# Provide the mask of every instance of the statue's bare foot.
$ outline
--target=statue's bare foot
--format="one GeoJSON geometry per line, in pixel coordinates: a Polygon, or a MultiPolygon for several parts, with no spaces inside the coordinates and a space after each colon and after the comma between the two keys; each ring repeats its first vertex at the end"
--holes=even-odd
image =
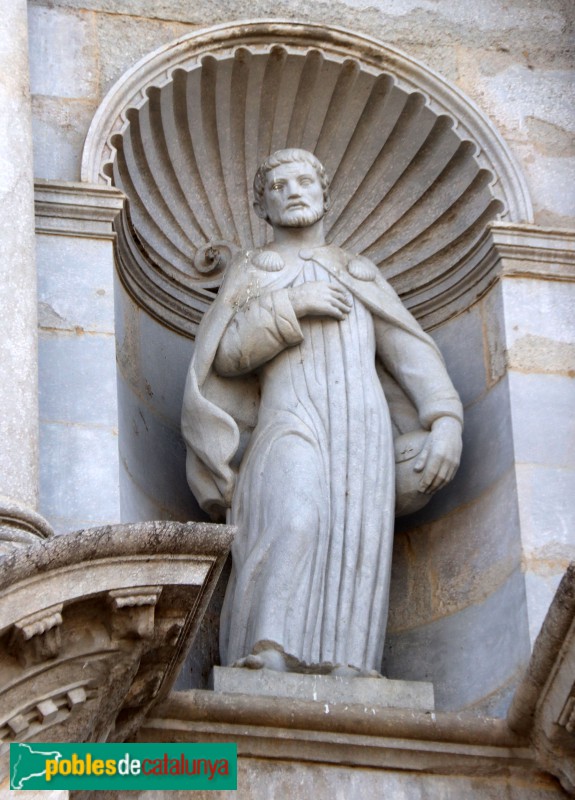
{"type": "Polygon", "coordinates": [[[232,667],[237,668],[262,669],[264,666],[263,660],[257,655],[251,654],[243,658],[239,659],[232,664],[232,667]]]}
{"type": "Polygon", "coordinates": [[[331,671],[330,675],[337,677],[353,678],[361,676],[361,672],[358,668],[348,665],[336,664],[331,671]]]}
{"type": "Polygon", "coordinates": [[[361,670],[358,677],[364,677],[373,678],[384,679],[384,676],[376,670],[361,670]]]}
{"type": "Polygon", "coordinates": [[[233,663],[233,667],[240,667],[257,670],[265,668],[280,672],[287,672],[288,668],[284,654],[276,649],[270,648],[249,655],[233,663]]]}

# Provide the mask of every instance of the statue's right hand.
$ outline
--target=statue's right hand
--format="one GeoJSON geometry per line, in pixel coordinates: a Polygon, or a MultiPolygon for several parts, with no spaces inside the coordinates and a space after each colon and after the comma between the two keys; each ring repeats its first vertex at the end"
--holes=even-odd
{"type": "Polygon", "coordinates": [[[351,310],[352,302],[350,295],[343,287],[323,281],[314,281],[299,285],[288,290],[288,294],[296,315],[299,318],[307,316],[328,316],[342,321],[351,310]]]}

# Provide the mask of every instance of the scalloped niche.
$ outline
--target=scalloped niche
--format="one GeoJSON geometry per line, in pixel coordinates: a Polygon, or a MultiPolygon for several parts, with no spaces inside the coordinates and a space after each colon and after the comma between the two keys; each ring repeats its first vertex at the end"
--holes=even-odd
{"type": "MultiPolygon", "coordinates": [[[[482,315],[471,307],[493,279],[493,260],[484,259],[485,232],[491,220],[530,221],[531,207],[523,179],[502,139],[486,117],[455,88],[422,65],[365,36],[322,26],[271,21],[224,25],[187,36],[150,55],[128,72],[106,97],[96,115],[85,146],[82,180],[113,184],[124,191],[129,201],[117,226],[116,262],[123,287],[117,298],[120,479],[123,521],[202,518],[185,481],[185,452],[179,429],[181,400],[196,327],[220,283],[228,254],[235,248],[262,244],[270,233],[251,211],[251,183],[258,163],[274,149],[297,145],[316,152],[332,177],[332,206],[326,219],[329,239],[374,260],[425,327],[431,329],[450,359],[451,374],[470,404],[480,395],[467,427],[465,461],[454,483],[417,518],[406,517],[397,532],[386,670],[391,677],[434,681],[438,708],[456,709],[491,698],[511,682],[523,657],[524,596],[520,577],[494,589],[489,565],[502,546],[479,528],[496,530],[497,540],[508,542],[509,554],[519,553],[520,532],[514,526],[512,494],[503,492],[485,454],[503,452],[511,439],[499,422],[508,418],[505,381],[486,391],[481,353],[482,315]],[[467,574],[465,541],[477,548],[480,574],[461,588],[456,607],[435,608],[433,564],[447,565],[452,575],[467,574]],[[513,633],[492,648],[488,669],[481,649],[492,634],[494,608],[513,633]],[[451,537],[445,535],[445,516],[461,511],[451,537]],[[473,593],[476,584],[489,595],[482,605],[473,593]],[[434,543],[435,562],[426,548],[434,543]]],[[[197,652],[216,652],[215,626],[209,643],[197,652]]],[[[189,668],[195,677],[208,670],[195,661],[189,668]]]]}
{"type": "Polygon", "coordinates": [[[129,202],[118,225],[117,259],[122,283],[141,307],[166,326],[191,338],[221,279],[231,250],[262,245],[270,233],[251,209],[251,185],[257,165],[272,151],[286,147],[301,147],[315,152],[332,178],[332,205],[325,220],[328,240],[373,259],[423,325],[430,329],[470,305],[489,281],[478,244],[490,220],[530,221],[531,208],[524,182],[506,146],[489,121],[459,90],[419,63],[370,38],[323,26],[265,21],[240,25],[225,25],[183,37],[141,61],[108,93],[91,127],[84,152],[83,181],[110,182],[125,192],[129,202]]]}

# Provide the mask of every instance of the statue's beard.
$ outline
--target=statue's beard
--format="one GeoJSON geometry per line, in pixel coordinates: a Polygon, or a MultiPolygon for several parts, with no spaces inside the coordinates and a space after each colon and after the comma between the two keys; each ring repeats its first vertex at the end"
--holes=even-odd
{"type": "Polygon", "coordinates": [[[323,208],[319,209],[309,208],[307,209],[303,208],[289,214],[282,214],[279,223],[280,227],[307,227],[314,224],[322,218],[325,212],[323,208]]]}

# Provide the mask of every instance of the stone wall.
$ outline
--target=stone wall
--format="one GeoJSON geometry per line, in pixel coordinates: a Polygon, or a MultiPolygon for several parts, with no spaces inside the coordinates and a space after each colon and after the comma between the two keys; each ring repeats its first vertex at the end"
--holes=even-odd
{"type": "Polygon", "coordinates": [[[406,520],[396,538],[392,626],[396,632],[389,641],[426,640],[425,631],[439,633],[421,652],[429,652],[425,668],[442,673],[438,688],[448,687],[452,701],[455,696],[441,641],[460,637],[461,658],[470,669],[471,680],[460,687],[466,692],[475,679],[497,686],[496,675],[505,661],[509,677],[482,705],[492,713],[505,707],[521,669],[526,647],[532,646],[555,591],[573,553],[573,496],[575,432],[572,410],[575,405],[573,334],[573,236],[534,228],[523,229],[525,249],[511,244],[516,232],[493,229],[494,238],[501,236],[500,278],[467,315],[459,316],[434,332],[465,403],[467,453],[454,483],[417,519],[406,520]],[[515,631],[506,626],[505,617],[515,619],[515,631]],[[429,572],[420,568],[425,561],[429,572]]]}
{"type": "MultiPolygon", "coordinates": [[[[465,1],[432,3],[400,0],[379,4],[355,2],[320,5],[286,1],[274,6],[274,16],[340,25],[375,36],[421,60],[461,88],[493,120],[522,167],[534,202],[536,223],[559,225],[568,223],[573,212],[573,195],[569,188],[575,184],[575,150],[571,142],[575,121],[566,96],[575,65],[569,49],[570,7],[566,0],[530,4],[493,2],[484,3],[479,21],[465,1]]],[[[137,0],[116,3],[111,0],[33,0],[29,5],[31,80],[36,178],[77,182],[85,134],[100,103],[111,86],[145,54],[200,27],[234,19],[265,17],[269,12],[265,5],[248,6],[238,2],[210,5],[171,0],[156,4],[137,0]]],[[[53,407],[54,387],[43,386],[42,460],[48,465],[55,447],[56,421],[69,426],[85,424],[85,396],[92,389],[78,377],[66,381],[65,409],[53,407]]],[[[85,327],[79,310],[93,304],[94,312],[111,298],[108,275],[105,301],[84,284],[84,297],[75,296],[78,315],[56,353],[53,323],[44,321],[39,367],[45,377],[69,358],[64,347],[73,347],[72,338],[85,327]]],[[[95,339],[87,335],[78,345],[86,362],[101,365],[99,414],[92,415],[91,424],[117,430],[108,351],[96,348],[95,339]]],[[[60,503],[70,489],[55,489],[52,463],[44,477],[41,505],[50,518],[65,517],[70,522],[56,525],[57,529],[71,529],[73,519],[95,523],[112,521],[108,512],[95,520],[91,511],[77,509],[55,514],[54,502],[60,503]]],[[[39,242],[42,285],[62,283],[62,256],[52,258],[42,237],[39,242]]],[[[166,509],[168,502],[160,479],[148,478],[146,487],[136,480],[134,492],[142,502],[166,509]]],[[[66,437],[58,439],[59,455],[79,451],[70,426],[66,437]]],[[[473,384],[462,389],[468,399],[482,378],[482,367],[468,364],[465,369],[474,373],[473,384]]],[[[127,519],[138,519],[130,489],[125,491],[127,519]]],[[[181,488],[175,516],[185,517],[191,508],[181,496],[181,488]]],[[[176,364],[168,366],[177,387],[183,379],[176,364]]],[[[81,474],[86,482],[101,483],[86,466],[81,474]]],[[[123,470],[133,474],[122,485],[132,488],[134,467],[124,464],[123,470]]],[[[169,429],[178,428],[176,412],[167,419],[169,429]]],[[[117,500],[108,493],[103,506],[112,509],[117,500]]],[[[96,444],[103,453],[108,445],[100,438],[96,444]]],[[[462,321],[462,332],[473,326],[472,321],[462,321]]],[[[72,505],[82,504],[82,495],[71,498],[72,505]]],[[[139,419],[140,406],[130,419],[139,419]]],[[[182,351],[173,340],[172,351],[182,351]]],[[[83,259],[90,259],[88,244],[83,259]]],[[[142,386],[150,378],[142,373],[142,386]]]]}
{"type": "MultiPolygon", "coordinates": [[[[460,800],[464,797],[473,800],[498,800],[503,797],[513,800],[551,800],[558,797],[560,792],[554,782],[543,777],[535,781],[518,778],[427,775],[405,770],[401,771],[360,769],[331,765],[302,765],[287,761],[270,764],[269,760],[251,758],[238,760],[238,791],[200,791],[194,793],[198,800],[233,800],[238,796],[251,800],[281,800],[286,797],[303,798],[311,797],[356,800],[361,798],[392,797],[398,800],[460,800]]],[[[139,800],[186,800],[187,792],[172,791],[168,792],[143,792],[138,796],[139,800]]],[[[105,800],[130,800],[129,792],[118,792],[115,797],[105,800]]]]}
{"type": "MultiPolygon", "coordinates": [[[[479,707],[502,715],[573,545],[572,533],[573,433],[569,425],[574,368],[568,327],[573,317],[572,283],[561,279],[562,259],[556,275],[507,277],[494,269],[492,285],[475,304],[433,331],[464,402],[466,415],[464,463],[454,484],[417,517],[401,522],[396,541],[387,667],[393,676],[434,680],[439,708],[479,707]]],[[[61,533],[82,525],[111,523],[119,512],[118,468],[124,520],[200,517],[184,483],[182,446],[178,431],[179,403],[191,342],[150,319],[117,285],[114,324],[110,241],[87,241],[76,231],[67,240],[40,234],[38,243],[42,322],[40,355],[43,477],[40,509],[61,533]],[[119,404],[114,393],[113,338],[117,338],[119,404]],[[120,458],[114,439],[119,428],[120,458]]],[[[572,225],[574,217],[575,117],[567,96],[575,71],[569,44],[573,18],[568,0],[484,1],[479,19],[467,0],[410,0],[309,4],[294,0],[274,5],[275,17],[344,26],[377,38],[419,59],[460,88],[491,120],[519,162],[533,200],[535,224],[554,228],[572,225]]],[[[83,141],[104,95],[124,73],[149,52],[203,26],[269,15],[269,6],[228,1],[209,5],[173,0],[152,3],[141,0],[35,0],[29,3],[31,70],[36,178],[52,181],[79,181],[83,141]]]]}
{"type": "Polygon", "coordinates": [[[572,47],[573,14],[570,0],[537,0],[526,5],[522,0],[487,0],[481,4],[481,15],[465,0],[391,0],[385,3],[363,0],[329,3],[305,3],[300,0],[284,0],[273,5],[226,0],[211,4],[174,0],[151,3],[146,0],[33,0],[29,3],[30,19],[31,66],[37,177],[70,180],[79,179],[82,144],[93,116],[103,96],[121,75],[149,52],[194,29],[233,20],[273,17],[344,26],[371,35],[416,57],[460,87],[490,117],[523,167],[535,206],[535,222],[544,225],[568,225],[572,219],[575,176],[574,115],[568,98],[575,71],[572,47]]]}
{"type": "Polygon", "coordinates": [[[40,506],[58,533],[120,521],[118,478],[118,420],[115,359],[115,322],[113,292],[113,235],[111,223],[122,202],[116,190],[76,184],[37,182],[36,187],[36,255],[38,283],[40,448],[40,506]]]}
{"type": "Polygon", "coordinates": [[[521,231],[494,226],[491,232],[500,251],[499,274],[489,291],[468,311],[433,331],[465,406],[464,453],[461,468],[452,485],[418,515],[401,521],[396,534],[392,587],[390,630],[386,660],[390,673],[434,680],[439,707],[475,706],[494,715],[504,713],[557,586],[573,555],[575,432],[572,410],[575,406],[573,334],[573,236],[527,227],[521,231]],[[525,247],[516,247],[521,237],[525,247]]]}
{"type": "Polygon", "coordinates": [[[390,676],[409,674],[410,678],[433,680],[439,708],[461,708],[481,701],[481,709],[497,715],[503,713],[529,655],[525,591],[521,570],[521,545],[509,379],[506,369],[497,368],[496,361],[506,362],[499,349],[505,347],[494,335],[494,327],[503,315],[501,284],[497,284],[478,304],[434,331],[434,336],[444,355],[450,373],[464,403],[464,448],[461,467],[452,484],[435,498],[423,512],[400,521],[396,529],[386,662],[390,676]]]}
{"type": "Polygon", "coordinates": [[[187,485],[185,470],[185,447],[180,431],[181,406],[187,370],[193,349],[192,341],[165,328],[136,306],[117,280],[116,285],[118,364],[120,483],[122,514],[123,520],[136,521],[151,519],[205,519],[187,485]]]}

